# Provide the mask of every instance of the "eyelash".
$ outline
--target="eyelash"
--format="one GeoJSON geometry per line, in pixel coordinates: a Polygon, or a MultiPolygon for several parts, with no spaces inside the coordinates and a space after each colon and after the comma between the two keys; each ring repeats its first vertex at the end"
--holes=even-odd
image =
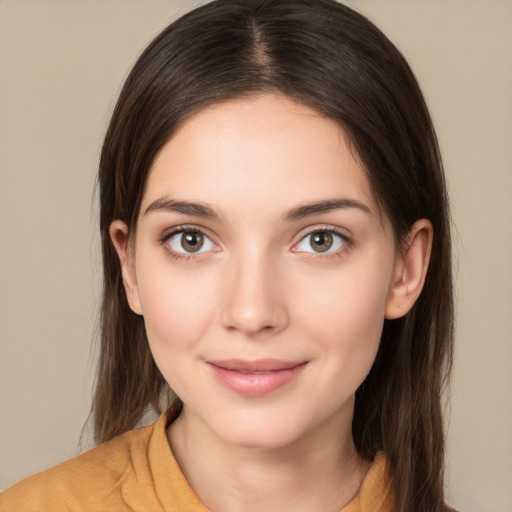
{"type": "Polygon", "coordinates": [[[182,261],[186,261],[191,259],[195,259],[201,256],[204,252],[195,253],[191,253],[179,252],[172,249],[168,243],[171,238],[176,235],[182,233],[191,232],[196,233],[201,235],[205,238],[211,241],[211,238],[204,230],[192,225],[183,225],[173,228],[171,231],[167,232],[159,239],[159,243],[163,246],[170,256],[177,260],[182,261]]]}
{"type": "Polygon", "coordinates": [[[343,256],[345,252],[353,246],[353,241],[346,234],[335,228],[327,226],[316,228],[303,234],[298,242],[293,246],[295,247],[307,238],[319,233],[327,233],[333,235],[341,240],[342,245],[339,249],[332,252],[328,252],[324,253],[312,251],[292,251],[295,252],[301,252],[306,257],[318,259],[319,258],[327,259],[330,258],[337,258],[343,256]]]}
{"type": "MultiPolygon", "coordinates": [[[[319,252],[311,251],[294,251],[292,247],[292,252],[299,252],[310,258],[329,258],[342,256],[344,252],[352,247],[353,243],[351,239],[345,234],[335,228],[326,226],[314,229],[303,234],[300,239],[293,247],[295,247],[307,238],[319,233],[328,233],[340,239],[343,244],[341,248],[333,252],[327,252],[323,254],[319,252]]],[[[209,251],[194,253],[179,252],[172,249],[168,243],[171,238],[178,234],[188,232],[198,233],[207,239],[211,241],[210,237],[204,230],[192,225],[178,226],[167,232],[159,239],[159,243],[164,246],[169,255],[175,259],[181,261],[185,261],[197,258],[209,251]]]]}

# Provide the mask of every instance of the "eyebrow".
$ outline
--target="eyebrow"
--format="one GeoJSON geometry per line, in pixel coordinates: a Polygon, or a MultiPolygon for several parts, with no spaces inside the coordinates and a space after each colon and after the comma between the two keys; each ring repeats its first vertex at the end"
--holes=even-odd
{"type": "MultiPolygon", "coordinates": [[[[163,197],[152,202],[144,211],[144,215],[154,211],[164,211],[199,217],[216,221],[222,221],[221,216],[214,207],[202,202],[192,202],[163,197]]],[[[286,221],[298,220],[306,217],[341,209],[354,208],[368,214],[372,213],[369,207],[364,204],[356,200],[347,198],[336,198],[334,199],[324,200],[300,205],[290,210],[284,214],[282,218],[286,221]]]]}
{"type": "Polygon", "coordinates": [[[173,199],[167,197],[163,197],[152,202],[144,211],[144,215],[154,211],[164,211],[177,213],[199,217],[213,220],[220,221],[221,217],[217,211],[206,203],[185,201],[173,199]]]}
{"type": "Polygon", "coordinates": [[[284,220],[288,221],[301,219],[306,217],[341,209],[354,208],[371,215],[371,209],[363,203],[356,200],[347,198],[336,198],[334,199],[324,200],[317,202],[307,203],[292,209],[284,215],[284,220]]]}

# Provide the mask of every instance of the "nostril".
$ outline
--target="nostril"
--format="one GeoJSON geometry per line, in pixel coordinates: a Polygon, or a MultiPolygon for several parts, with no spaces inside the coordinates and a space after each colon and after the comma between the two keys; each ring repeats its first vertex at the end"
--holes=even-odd
{"type": "Polygon", "coordinates": [[[224,319],[223,323],[226,328],[231,331],[238,331],[248,336],[263,335],[268,335],[280,330],[287,324],[287,315],[284,307],[280,307],[270,306],[261,307],[242,308],[241,304],[237,303],[227,307],[224,313],[224,319]]]}

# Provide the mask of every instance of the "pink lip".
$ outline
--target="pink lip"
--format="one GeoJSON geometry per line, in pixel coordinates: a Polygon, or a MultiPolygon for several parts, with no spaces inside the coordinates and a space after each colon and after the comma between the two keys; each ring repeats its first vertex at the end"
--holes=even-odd
{"type": "Polygon", "coordinates": [[[235,359],[229,360],[207,361],[215,376],[219,382],[229,389],[239,394],[251,397],[261,396],[272,392],[287,384],[296,378],[306,366],[307,362],[286,361],[269,359],[250,361],[235,359]]]}

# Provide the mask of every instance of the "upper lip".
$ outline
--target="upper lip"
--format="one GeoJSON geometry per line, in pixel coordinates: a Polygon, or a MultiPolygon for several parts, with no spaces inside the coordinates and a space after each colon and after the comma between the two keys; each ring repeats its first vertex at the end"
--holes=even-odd
{"type": "Polygon", "coordinates": [[[302,364],[306,363],[306,361],[289,361],[274,359],[242,360],[244,359],[231,359],[227,360],[212,360],[206,361],[212,365],[227,370],[244,372],[248,373],[255,372],[269,372],[290,369],[294,368],[302,364]]]}

